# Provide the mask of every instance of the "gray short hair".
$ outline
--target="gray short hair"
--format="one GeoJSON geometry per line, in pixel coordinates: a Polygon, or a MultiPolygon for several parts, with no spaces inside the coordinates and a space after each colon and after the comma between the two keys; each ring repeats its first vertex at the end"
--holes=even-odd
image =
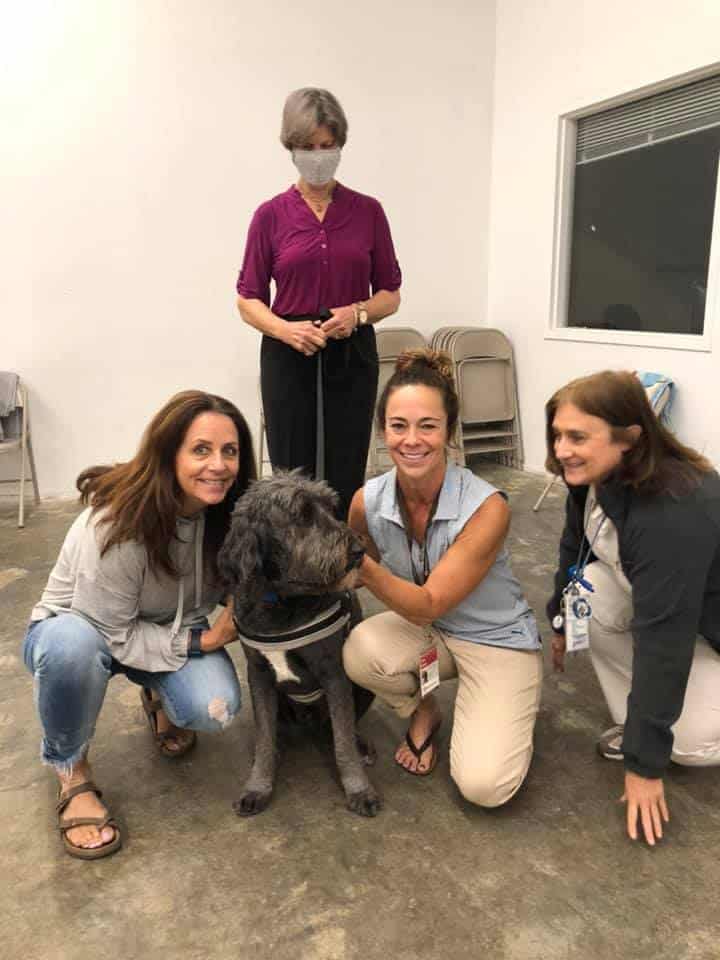
{"type": "Polygon", "coordinates": [[[286,100],[283,111],[281,134],[280,138],[283,145],[289,150],[305,147],[316,129],[321,126],[326,126],[332,133],[337,146],[343,147],[347,138],[348,123],[344,112],[338,100],[327,90],[319,88],[301,88],[291,93],[286,100]]]}

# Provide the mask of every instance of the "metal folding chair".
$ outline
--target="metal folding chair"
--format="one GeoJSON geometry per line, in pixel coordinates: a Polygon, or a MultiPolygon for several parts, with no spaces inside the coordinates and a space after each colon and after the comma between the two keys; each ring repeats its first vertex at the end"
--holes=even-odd
{"type": "Polygon", "coordinates": [[[9,410],[8,414],[0,419],[0,454],[20,451],[20,477],[15,479],[7,479],[0,482],[5,483],[19,483],[18,528],[24,528],[25,498],[25,485],[28,479],[32,482],[35,502],[39,505],[40,497],[31,439],[28,398],[27,390],[15,374],[5,374],[6,377],[14,377],[16,381],[14,407],[9,410]],[[29,467],[30,477],[25,476],[29,467]]]}
{"type": "Polygon", "coordinates": [[[491,327],[441,327],[432,337],[432,348],[446,351],[452,358],[460,406],[457,435],[458,443],[457,462],[464,464],[467,458],[474,455],[489,456],[507,465],[522,468],[522,443],[518,410],[517,391],[512,345],[501,331],[491,327]]]}

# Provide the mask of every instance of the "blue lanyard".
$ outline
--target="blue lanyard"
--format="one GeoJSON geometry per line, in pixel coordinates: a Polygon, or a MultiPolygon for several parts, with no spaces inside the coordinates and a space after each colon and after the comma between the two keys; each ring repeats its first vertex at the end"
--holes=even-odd
{"type": "Polygon", "coordinates": [[[594,589],[588,580],[584,580],[583,575],[594,545],[606,518],[604,513],[592,539],[592,541],[588,541],[587,551],[583,559],[583,548],[587,537],[583,528],[583,538],[580,545],[576,564],[569,567],[568,572],[571,578],[568,587],[570,587],[573,583],[577,583],[590,592],[594,592],[594,589]]]}

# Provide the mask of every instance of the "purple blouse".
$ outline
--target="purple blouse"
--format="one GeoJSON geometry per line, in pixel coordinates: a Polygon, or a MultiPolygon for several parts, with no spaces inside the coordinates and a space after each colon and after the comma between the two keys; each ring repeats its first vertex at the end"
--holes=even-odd
{"type": "Polygon", "coordinates": [[[243,263],[237,282],[237,293],[244,298],[255,298],[270,306],[270,280],[275,280],[276,293],[272,308],[274,313],[281,316],[316,313],[320,307],[334,308],[367,299],[370,294],[382,290],[395,291],[401,286],[401,272],[396,257],[388,223],[381,205],[377,200],[349,189],[337,182],[332,200],[322,223],[311,211],[295,186],[264,203],[255,212],[249,228],[243,263]]]}

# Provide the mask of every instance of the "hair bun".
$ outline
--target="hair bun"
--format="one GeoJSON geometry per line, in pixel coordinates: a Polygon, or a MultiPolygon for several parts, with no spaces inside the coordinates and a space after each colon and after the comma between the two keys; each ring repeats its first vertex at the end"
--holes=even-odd
{"type": "Polygon", "coordinates": [[[423,368],[435,371],[442,377],[450,382],[454,382],[453,366],[451,358],[446,352],[434,350],[430,348],[403,351],[396,361],[395,372],[403,372],[415,368],[423,368]]]}

